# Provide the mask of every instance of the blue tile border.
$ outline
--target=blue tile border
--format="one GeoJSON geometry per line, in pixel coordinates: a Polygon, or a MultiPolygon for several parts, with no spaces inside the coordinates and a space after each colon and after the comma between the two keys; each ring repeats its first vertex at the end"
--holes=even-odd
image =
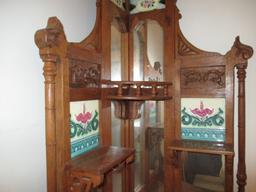
{"type": "Polygon", "coordinates": [[[71,143],[71,158],[73,158],[80,155],[85,153],[95,148],[99,145],[99,134],[93,134],[95,135],[91,135],[88,137],[83,138],[79,140],[77,140],[71,143]]]}
{"type": "Polygon", "coordinates": [[[225,140],[225,129],[221,129],[217,128],[218,129],[210,128],[181,128],[181,135],[182,139],[193,140],[211,141],[218,142],[224,142],[225,140]]]}

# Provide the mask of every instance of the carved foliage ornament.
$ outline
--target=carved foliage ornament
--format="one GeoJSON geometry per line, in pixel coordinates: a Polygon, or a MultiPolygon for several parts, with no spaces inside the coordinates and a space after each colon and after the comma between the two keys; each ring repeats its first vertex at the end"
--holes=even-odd
{"type": "Polygon", "coordinates": [[[90,88],[96,87],[96,88],[100,87],[100,77],[101,75],[100,64],[92,63],[85,61],[71,59],[70,62],[70,73],[71,71],[70,77],[71,87],[78,87],[82,88],[83,87],[87,88],[91,87],[90,88]]]}
{"type": "Polygon", "coordinates": [[[207,86],[208,84],[215,85],[216,88],[224,88],[225,86],[225,69],[226,68],[222,67],[215,68],[208,68],[182,69],[181,73],[182,83],[182,88],[202,88],[202,86],[207,86]]]}

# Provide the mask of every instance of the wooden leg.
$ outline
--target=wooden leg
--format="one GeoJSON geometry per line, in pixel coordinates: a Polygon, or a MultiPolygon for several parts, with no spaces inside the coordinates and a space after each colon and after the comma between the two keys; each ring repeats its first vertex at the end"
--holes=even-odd
{"type": "Polygon", "coordinates": [[[225,167],[226,171],[225,176],[225,191],[228,192],[233,192],[233,167],[234,157],[231,155],[226,155],[225,158],[225,167]]]}
{"type": "Polygon", "coordinates": [[[107,174],[104,179],[103,188],[103,192],[112,192],[113,188],[112,190],[112,172],[111,172],[107,174]]]}

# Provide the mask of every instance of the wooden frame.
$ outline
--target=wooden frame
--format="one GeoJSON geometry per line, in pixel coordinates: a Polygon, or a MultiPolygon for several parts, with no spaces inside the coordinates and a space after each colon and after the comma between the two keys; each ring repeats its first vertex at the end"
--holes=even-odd
{"type": "MultiPolygon", "coordinates": [[[[190,151],[199,149],[184,144],[180,135],[180,98],[193,98],[213,98],[226,97],[226,138],[225,143],[229,148],[224,148],[229,153],[220,152],[226,156],[226,181],[225,192],[233,191],[233,162],[234,140],[234,84],[235,78],[233,69],[237,68],[238,88],[238,117],[239,143],[237,183],[239,187],[239,192],[243,192],[246,184],[245,155],[245,82],[247,61],[253,54],[252,48],[241,43],[238,37],[229,52],[224,55],[204,51],[195,47],[186,40],[179,28],[179,20],[181,16],[174,0],[166,1],[164,9],[157,10],[129,15],[130,2],[125,0],[126,9],[122,10],[109,0],[97,0],[97,15],[95,27],[91,34],[80,43],[68,43],[62,25],[58,19],[54,17],[49,19],[46,28],[38,31],[35,36],[35,41],[40,51],[40,56],[44,62],[45,94],[47,170],[47,184],[49,192],[62,192],[67,190],[67,182],[64,177],[66,164],[71,161],[70,152],[69,119],[69,102],[74,101],[98,99],[100,103],[100,132],[102,145],[110,146],[112,141],[111,130],[111,100],[118,91],[110,87],[106,88],[102,87],[102,80],[111,80],[111,63],[110,44],[111,32],[110,28],[112,21],[122,33],[122,61],[124,68],[122,76],[123,84],[133,82],[133,30],[139,23],[149,19],[157,21],[162,27],[164,31],[164,70],[165,82],[174,84],[166,93],[170,99],[165,101],[164,113],[170,116],[165,115],[164,123],[165,155],[164,163],[165,177],[165,191],[182,191],[180,162],[180,151],[190,151]],[[194,82],[189,85],[185,82],[194,82]]],[[[133,127],[133,119],[126,116],[122,121],[122,132],[121,139],[122,147],[134,148],[133,127]]],[[[134,170],[130,167],[123,176],[131,188],[134,188],[132,177],[134,170]]],[[[220,153],[217,149],[206,149],[198,150],[203,153],[220,153]]],[[[129,103],[128,98],[122,98],[125,103],[129,103]]],[[[141,92],[147,93],[146,89],[141,92]]]]}

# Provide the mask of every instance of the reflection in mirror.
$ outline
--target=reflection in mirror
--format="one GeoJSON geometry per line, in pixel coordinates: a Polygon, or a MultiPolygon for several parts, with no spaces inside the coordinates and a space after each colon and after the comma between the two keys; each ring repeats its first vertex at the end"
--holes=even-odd
{"type": "Polygon", "coordinates": [[[190,186],[191,189],[199,190],[205,192],[224,192],[225,186],[225,157],[222,155],[215,155],[195,153],[185,152],[182,155],[183,179],[186,184],[186,186],[190,186]]]}
{"type": "MultiPolygon", "coordinates": [[[[136,149],[135,174],[135,191],[139,191],[143,189],[148,192],[163,192],[163,171],[164,163],[163,165],[164,153],[164,131],[163,127],[164,121],[164,102],[156,101],[146,101],[142,108],[142,117],[134,122],[134,145],[136,149]]],[[[164,81],[163,71],[164,72],[163,64],[164,58],[164,45],[163,41],[164,35],[163,29],[158,22],[151,20],[147,20],[139,24],[135,28],[133,32],[133,50],[134,60],[133,79],[136,81],[164,81]]]]}
{"type": "MultiPolygon", "coordinates": [[[[121,48],[121,33],[112,23],[111,28],[111,80],[114,81],[119,81],[123,78],[121,76],[122,72],[121,57],[122,57],[121,48]]],[[[114,114],[114,105],[112,102],[111,106],[112,130],[112,145],[117,146],[121,146],[121,132],[120,134],[121,127],[121,123],[120,119],[116,118],[114,114]]]]}
{"type": "MultiPolygon", "coordinates": [[[[118,29],[116,24],[115,26],[113,22],[111,25],[111,80],[114,81],[118,81],[122,80],[122,57],[121,44],[122,34],[118,29]]],[[[115,117],[114,112],[114,105],[115,104],[111,103],[111,119],[112,139],[112,145],[115,146],[121,146],[121,120],[115,117]]],[[[119,192],[121,191],[122,183],[122,175],[120,174],[113,174],[112,183],[113,188],[113,192],[119,192]]]]}
{"type": "Polygon", "coordinates": [[[133,35],[134,43],[133,41],[134,47],[133,45],[134,51],[134,72],[133,76],[134,80],[155,81],[163,81],[163,72],[164,50],[164,34],[163,29],[157,21],[151,20],[146,20],[146,22],[140,23],[135,29],[133,35]]]}

